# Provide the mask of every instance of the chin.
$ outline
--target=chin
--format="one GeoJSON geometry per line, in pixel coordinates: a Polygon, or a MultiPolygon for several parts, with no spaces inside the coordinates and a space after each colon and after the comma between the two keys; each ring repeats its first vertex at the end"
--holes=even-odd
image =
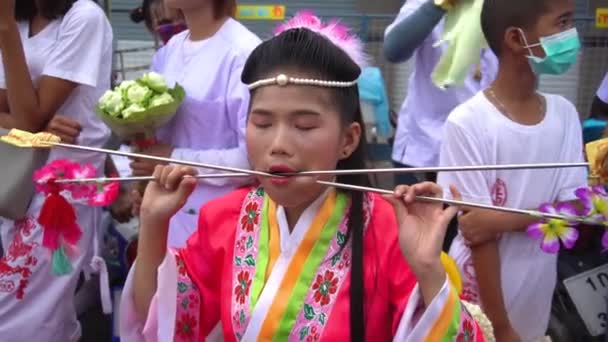
{"type": "Polygon", "coordinates": [[[277,184],[268,179],[261,179],[260,182],[265,191],[274,202],[281,206],[288,208],[295,207],[299,207],[305,204],[308,204],[314,201],[324,189],[324,187],[311,181],[305,181],[302,179],[293,179],[282,184],[277,184]]]}

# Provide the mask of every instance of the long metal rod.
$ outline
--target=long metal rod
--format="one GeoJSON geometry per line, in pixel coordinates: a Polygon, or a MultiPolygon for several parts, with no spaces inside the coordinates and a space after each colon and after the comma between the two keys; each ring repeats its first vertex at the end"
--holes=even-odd
{"type": "MultiPolygon", "coordinates": [[[[422,201],[438,203],[491,210],[531,216],[539,218],[557,219],[586,224],[606,226],[606,224],[601,222],[583,217],[544,213],[539,211],[502,207],[478,203],[423,196],[417,196],[416,199],[422,201]]],[[[120,181],[150,181],[155,179],[151,176],[134,176],[132,177],[86,178],[80,179],[64,179],[55,181],[58,183],[80,183],[120,181]]],[[[335,187],[336,188],[377,193],[382,194],[392,195],[393,191],[384,189],[345,184],[341,183],[316,180],[318,184],[335,187]]],[[[209,178],[236,177],[245,177],[250,176],[249,173],[245,172],[241,173],[215,174],[205,174],[193,176],[198,179],[209,178]]]]}
{"type": "Polygon", "coordinates": [[[266,172],[209,164],[193,162],[149,155],[98,148],[54,142],[47,142],[50,145],[73,149],[97,152],[127,157],[153,160],[170,163],[210,169],[227,172],[246,173],[252,175],[271,177],[290,176],[334,175],[362,174],[403,173],[447,172],[466,171],[501,170],[530,169],[572,168],[589,167],[589,163],[585,162],[561,163],[519,164],[489,165],[459,166],[432,167],[412,168],[389,168],[367,169],[331,170],[305,171],[294,173],[283,173],[271,174],[266,172]]]}
{"type": "MultiPolygon", "coordinates": [[[[125,177],[107,177],[91,178],[69,179],[63,179],[55,180],[55,184],[85,183],[102,183],[118,181],[121,182],[144,181],[150,181],[154,180],[154,176],[127,176],[125,177]]],[[[194,178],[199,179],[229,178],[250,177],[252,176],[245,173],[219,173],[217,174],[201,174],[193,176],[194,178]]]]}
{"type": "Polygon", "coordinates": [[[269,173],[253,170],[249,170],[231,167],[209,164],[193,162],[169,158],[148,155],[100,148],[91,147],[55,142],[45,142],[44,143],[49,145],[79,150],[103,153],[127,157],[145,159],[188,166],[210,169],[220,171],[242,173],[246,173],[252,175],[272,177],[278,176],[269,173]]]}
{"type": "MultiPolygon", "coordinates": [[[[531,216],[541,218],[565,220],[565,221],[582,223],[589,225],[597,225],[606,226],[606,223],[578,216],[569,216],[545,213],[539,211],[502,207],[478,203],[454,200],[423,196],[416,196],[417,200],[429,202],[440,203],[451,205],[484,209],[504,212],[531,216]]],[[[337,188],[351,190],[377,193],[391,195],[395,193],[392,191],[383,189],[338,183],[323,181],[316,181],[320,184],[337,188]]]]}
{"type": "Polygon", "coordinates": [[[305,171],[292,174],[281,174],[291,176],[296,175],[300,176],[323,175],[339,175],[362,174],[404,173],[448,172],[463,171],[507,170],[526,169],[540,169],[563,168],[576,168],[589,167],[589,163],[585,162],[578,162],[574,163],[555,163],[533,164],[514,164],[492,165],[457,166],[431,167],[409,168],[389,168],[367,169],[330,170],[314,171],[305,171]]]}

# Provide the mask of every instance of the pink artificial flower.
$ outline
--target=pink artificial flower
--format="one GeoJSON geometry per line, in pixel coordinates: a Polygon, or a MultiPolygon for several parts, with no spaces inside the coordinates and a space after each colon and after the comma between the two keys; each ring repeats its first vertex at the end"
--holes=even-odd
{"type": "Polygon", "coordinates": [[[47,194],[55,190],[57,185],[52,183],[53,180],[64,179],[70,179],[74,169],[78,168],[78,164],[62,159],[57,159],[45,165],[33,173],[33,179],[36,185],[36,191],[47,194]]]}
{"type": "MultiPolygon", "coordinates": [[[[95,185],[91,183],[70,183],[66,188],[71,192],[73,199],[82,199],[92,197],[95,193],[95,185]]],[[[91,178],[95,177],[97,173],[95,167],[90,164],[85,164],[85,165],[73,168],[69,170],[68,178],[73,179],[80,179],[91,178]]]]}
{"type": "Polygon", "coordinates": [[[94,193],[90,196],[88,200],[88,204],[94,206],[107,206],[111,204],[115,201],[119,194],[120,190],[120,186],[118,181],[101,184],[97,184],[94,193]]]}

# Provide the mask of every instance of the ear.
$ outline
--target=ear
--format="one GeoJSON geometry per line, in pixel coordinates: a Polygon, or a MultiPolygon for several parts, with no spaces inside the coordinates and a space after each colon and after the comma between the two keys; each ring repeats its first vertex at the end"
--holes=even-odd
{"type": "Polygon", "coordinates": [[[342,134],[342,138],[341,145],[339,151],[339,156],[340,160],[350,157],[359,145],[362,134],[362,129],[361,125],[357,122],[353,122],[344,129],[342,134]]]}
{"type": "Polygon", "coordinates": [[[526,45],[530,44],[529,40],[526,44],[526,39],[530,38],[523,36],[526,34],[520,28],[514,27],[508,27],[505,31],[503,39],[503,44],[505,48],[512,52],[516,54],[520,54],[524,53],[524,55],[527,51],[526,45]]]}

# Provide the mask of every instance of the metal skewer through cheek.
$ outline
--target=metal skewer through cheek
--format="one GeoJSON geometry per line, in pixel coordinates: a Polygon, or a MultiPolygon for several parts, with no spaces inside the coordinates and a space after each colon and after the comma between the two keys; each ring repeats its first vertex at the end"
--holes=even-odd
{"type": "MultiPolygon", "coordinates": [[[[156,178],[152,176],[128,176],[126,177],[111,177],[89,178],[67,179],[60,179],[53,181],[57,184],[86,183],[102,183],[118,181],[121,182],[144,181],[152,181],[156,178]]],[[[216,174],[201,174],[192,176],[193,178],[200,179],[230,178],[235,178],[252,177],[252,175],[245,173],[220,173],[216,174]]]]}
{"type": "MultiPolygon", "coordinates": [[[[539,211],[502,207],[477,203],[440,198],[424,196],[416,196],[416,199],[422,201],[436,203],[441,203],[450,205],[499,211],[504,212],[531,216],[541,218],[562,220],[597,226],[597,225],[606,226],[605,223],[598,221],[576,216],[567,216],[556,214],[544,213],[539,211]]],[[[340,183],[321,181],[317,181],[317,183],[338,188],[359,191],[371,192],[389,195],[394,195],[393,191],[382,189],[340,183]]]]}
{"type": "Polygon", "coordinates": [[[227,172],[246,173],[253,175],[271,177],[298,176],[331,175],[364,174],[407,173],[442,172],[471,171],[500,170],[535,169],[568,168],[574,168],[589,167],[589,163],[585,162],[561,163],[527,164],[484,165],[462,166],[433,167],[411,168],[391,168],[369,169],[329,170],[307,171],[303,171],[295,173],[279,173],[271,174],[266,172],[251,170],[245,170],[237,168],[217,165],[193,162],[168,158],[128,152],[68,144],[57,142],[44,142],[49,145],[80,150],[104,153],[108,154],[134,158],[146,159],[169,163],[209,169],[227,172]]]}
{"type": "MultiPolygon", "coordinates": [[[[259,171],[192,162],[161,157],[91,147],[67,144],[56,142],[48,142],[49,145],[81,150],[97,152],[128,157],[154,160],[163,162],[230,172],[235,172],[240,175],[230,175],[230,177],[243,177],[247,175],[270,177],[284,177],[288,174],[272,174],[259,171]]],[[[606,226],[606,224],[595,220],[591,220],[583,217],[574,217],[545,213],[538,211],[501,207],[477,203],[422,196],[417,196],[417,200],[460,206],[478,208],[525,215],[541,218],[556,219],[592,225],[606,226]]],[[[560,164],[538,164],[534,168],[535,164],[517,165],[490,165],[463,167],[426,168],[410,169],[399,169],[400,171],[417,172],[423,170],[457,171],[508,169],[571,167],[579,167],[588,166],[588,163],[562,163],[560,164]]],[[[382,189],[316,180],[317,183],[338,188],[351,190],[373,192],[383,194],[393,194],[393,191],[382,189]]],[[[302,172],[293,175],[309,176],[323,174],[346,174],[352,172],[361,173],[375,171],[371,170],[337,170],[302,172]]],[[[224,177],[227,175],[210,175],[204,174],[196,178],[215,178],[224,177]]],[[[128,180],[153,180],[153,178],[131,177],[128,180]]],[[[57,180],[58,183],[79,182],[84,180],[57,180]]],[[[100,178],[87,179],[92,182],[99,182],[100,178]]],[[[117,180],[125,180],[125,178],[113,178],[117,180]]],[[[396,169],[377,169],[383,171],[396,169]]]]}
{"type": "Polygon", "coordinates": [[[125,152],[114,150],[84,146],[61,143],[62,142],[49,142],[44,143],[49,145],[79,150],[102,153],[126,157],[144,159],[153,160],[167,163],[184,165],[199,168],[203,168],[220,171],[236,173],[246,173],[250,175],[273,177],[278,177],[281,175],[275,175],[264,172],[252,170],[247,170],[231,167],[209,164],[193,162],[169,158],[148,155],[135,153],[125,152]]]}

